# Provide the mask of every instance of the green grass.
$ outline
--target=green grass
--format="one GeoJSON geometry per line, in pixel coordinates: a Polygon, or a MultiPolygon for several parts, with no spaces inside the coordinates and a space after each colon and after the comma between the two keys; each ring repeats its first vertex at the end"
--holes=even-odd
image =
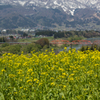
{"type": "MultiPolygon", "coordinates": [[[[32,38],[20,39],[19,38],[18,42],[34,42],[42,38],[38,37],[34,37],[32,38]]],[[[50,41],[54,39],[54,37],[52,36],[50,37],[44,37],[46,38],[50,41]]]]}

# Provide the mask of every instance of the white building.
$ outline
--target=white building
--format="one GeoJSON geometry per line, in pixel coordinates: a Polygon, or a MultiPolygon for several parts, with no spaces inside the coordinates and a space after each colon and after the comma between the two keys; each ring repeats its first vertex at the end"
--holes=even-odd
{"type": "Polygon", "coordinates": [[[6,29],[3,29],[2,32],[6,32],[6,29]]]}

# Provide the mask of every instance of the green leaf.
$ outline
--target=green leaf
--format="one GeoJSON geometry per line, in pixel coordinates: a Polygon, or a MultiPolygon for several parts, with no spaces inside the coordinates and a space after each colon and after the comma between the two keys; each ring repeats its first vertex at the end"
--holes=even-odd
{"type": "Polygon", "coordinates": [[[35,95],[33,91],[31,97],[32,98],[34,98],[35,95]]]}
{"type": "Polygon", "coordinates": [[[0,94],[0,100],[5,100],[4,97],[4,96],[1,92],[0,94]]]}
{"type": "Polygon", "coordinates": [[[43,96],[43,100],[46,100],[46,96],[44,94],[43,96]]]}
{"type": "Polygon", "coordinates": [[[65,99],[65,96],[63,92],[62,93],[61,91],[60,96],[65,99]]]}

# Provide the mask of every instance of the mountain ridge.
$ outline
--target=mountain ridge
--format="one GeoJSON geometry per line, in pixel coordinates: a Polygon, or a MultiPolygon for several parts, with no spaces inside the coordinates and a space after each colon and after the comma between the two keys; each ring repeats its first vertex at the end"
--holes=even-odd
{"type": "Polygon", "coordinates": [[[93,8],[99,10],[100,10],[100,1],[98,0],[84,0],[86,1],[82,0],[0,0],[0,3],[3,4],[18,5],[25,6],[23,7],[34,6],[41,7],[49,9],[47,8],[53,8],[53,9],[61,7],[59,8],[61,8],[67,13],[73,15],[74,15],[74,13],[75,9],[80,8],[87,8],[88,7],[93,8]]]}
{"type": "Polygon", "coordinates": [[[38,25],[52,27],[60,26],[65,25],[65,27],[70,27],[78,29],[95,29],[99,27],[100,19],[100,11],[98,6],[94,6],[97,4],[99,5],[100,4],[99,0],[88,0],[85,2],[82,0],[36,0],[38,1],[34,0],[0,0],[0,27],[3,28],[14,28],[23,27],[25,28],[30,27],[32,28],[38,25]],[[75,2],[72,2],[73,1],[75,2]]]}

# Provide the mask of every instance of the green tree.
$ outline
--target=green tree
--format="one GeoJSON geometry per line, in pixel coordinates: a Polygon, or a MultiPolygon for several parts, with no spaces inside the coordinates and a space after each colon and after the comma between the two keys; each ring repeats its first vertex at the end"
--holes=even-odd
{"type": "Polygon", "coordinates": [[[29,35],[25,33],[24,34],[23,32],[23,37],[25,37],[29,35]]]}
{"type": "Polygon", "coordinates": [[[49,40],[46,38],[42,38],[40,39],[36,42],[36,43],[40,45],[42,48],[46,45],[49,47],[49,40]]]}

